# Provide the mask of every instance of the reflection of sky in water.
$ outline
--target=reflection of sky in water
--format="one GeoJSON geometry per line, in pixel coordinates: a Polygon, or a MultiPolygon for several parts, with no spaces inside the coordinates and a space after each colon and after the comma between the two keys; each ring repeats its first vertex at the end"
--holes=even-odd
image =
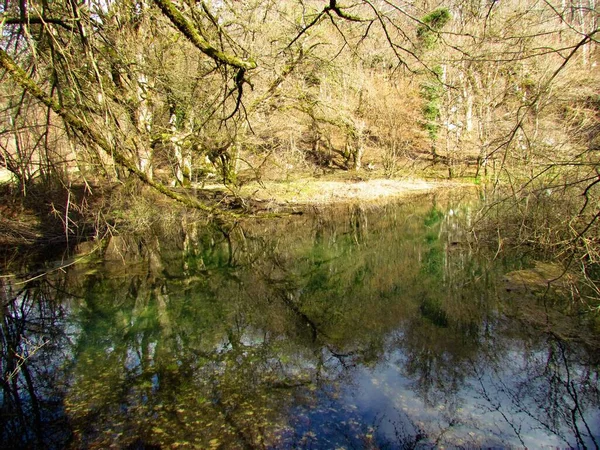
{"type": "MultiPolygon", "coordinates": [[[[309,448],[368,448],[373,443],[378,448],[424,448],[455,447],[480,448],[584,448],[576,442],[573,430],[563,429],[549,431],[547,420],[543,418],[544,404],[536,404],[536,398],[524,396],[521,384],[526,382],[526,362],[521,352],[513,351],[501,369],[474,367],[461,390],[446,397],[444,404],[428,405],[414,389],[414,381],[404,376],[402,367],[403,355],[396,351],[385,361],[372,368],[355,367],[350,380],[343,380],[337,389],[328,384],[315,392],[315,404],[295,406],[290,413],[292,430],[286,440],[294,447],[309,448]]],[[[593,411],[586,415],[586,421],[596,439],[600,436],[600,412],[593,411]]],[[[584,444],[594,449],[592,440],[584,437],[584,444]]],[[[578,421],[579,430],[585,435],[585,423],[578,421]]],[[[562,399],[569,404],[569,399],[562,399]]]]}
{"type": "MultiPolygon", "coordinates": [[[[479,360],[467,363],[468,372],[458,392],[446,392],[432,397],[444,399],[433,405],[425,401],[414,378],[406,375],[407,356],[400,350],[390,350],[394,343],[405,338],[402,331],[396,329],[387,345],[388,351],[383,360],[372,368],[343,363],[327,350],[323,350],[322,380],[316,380],[316,387],[308,396],[311,400],[293,406],[289,412],[289,427],[282,438],[290,447],[311,448],[379,448],[437,448],[441,446],[455,447],[518,448],[579,448],[572,429],[555,429],[543,416],[545,406],[539,397],[539,392],[548,389],[546,380],[531,373],[531,367],[544,366],[547,349],[527,352],[521,341],[513,341],[499,362],[480,354],[479,360]]],[[[275,361],[285,375],[292,376],[317,370],[314,360],[297,352],[290,362],[275,361]]],[[[249,349],[265,345],[265,333],[249,327],[240,338],[240,343],[249,349]]],[[[600,434],[600,413],[594,410],[585,417],[596,440],[600,434]]],[[[139,369],[139,354],[128,350],[126,365],[130,371],[139,369]]],[[[215,353],[231,352],[231,346],[225,339],[216,345],[215,353]]],[[[584,376],[584,368],[573,365],[568,368],[572,377],[584,376]]],[[[150,343],[148,356],[153,358],[157,343],[150,343]]],[[[584,437],[584,444],[593,446],[592,439],[584,437]]],[[[578,426],[585,433],[585,424],[579,419],[578,426]]],[[[156,376],[151,379],[155,389],[159,381],[156,376]]],[[[563,403],[569,405],[569,398],[562,398],[563,403]]]]}

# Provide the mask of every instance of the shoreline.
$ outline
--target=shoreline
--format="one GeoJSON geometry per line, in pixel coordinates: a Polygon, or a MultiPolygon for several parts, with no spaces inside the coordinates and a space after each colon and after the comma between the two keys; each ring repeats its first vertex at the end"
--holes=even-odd
{"type": "Polygon", "coordinates": [[[306,179],[301,179],[289,182],[264,182],[260,185],[253,183],[244,187],[239,194],[244,200],[275,206],[318,206],[335,205],[353,202],[374,202],[391,200],[417,194],[429,193],[441,189],[471,188],[476,186],[472,183],[453,181],[430,181],[423,179],[409,179],[405,180],[377,179],[368,180],[326,181],[306,179]]]}

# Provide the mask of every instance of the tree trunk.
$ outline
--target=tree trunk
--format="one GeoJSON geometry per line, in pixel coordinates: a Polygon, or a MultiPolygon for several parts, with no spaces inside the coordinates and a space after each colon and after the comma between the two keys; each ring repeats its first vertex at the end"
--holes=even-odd
{"type": "MultiPolygon", "coordinates": [[[[150,102],[148,96],[148,80],[146,75],[142,73],[138,75],[137,84],[137,98],[138,102],[137,121],[137,125],[139,132],[143,135],[151,135],[153,118],[150,106],[150,102]]],[[[149,179],[153,178],[152,150],[150,145],[144,145],[142,144],[137,147],[137,153],[138,169],[144,173],[149,179]]]]}

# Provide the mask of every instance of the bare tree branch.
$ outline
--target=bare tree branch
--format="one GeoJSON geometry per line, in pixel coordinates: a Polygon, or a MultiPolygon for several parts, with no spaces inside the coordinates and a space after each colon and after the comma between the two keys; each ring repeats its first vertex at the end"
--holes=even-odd
{"type": "Polygon", "coordinates": [[[4,50],[0,48],[0,65],[10,74],[14,81],[22,87],[27,93],[36,98],[51,109],[65,121],[69,126],[110,155],[117,164],[123,167],[136,176],[143,182],[170,198],[182,203],[187,206],[207,212],[219,214],[217,210],[211,208],[194,198],[185,196],[171,190],[162,184],[151,179],[131,161],[117,148],[109,143],[102,135],[47,95],[12,59],[4,50]]]}

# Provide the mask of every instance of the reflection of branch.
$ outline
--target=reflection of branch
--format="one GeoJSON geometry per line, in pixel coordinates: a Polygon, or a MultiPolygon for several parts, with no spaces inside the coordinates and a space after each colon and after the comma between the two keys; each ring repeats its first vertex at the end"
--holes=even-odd
{"type": "MultiPolygon", "coordinates": [[[[283,300],[284,304],[303,322],[310,328],[311,332],[312,342],[316,343],[320,336],[324,337],[325,339],[329,339],[329,337],[310,317],[300,310],[300,309],[292,300],[288,295],[287,291],[281,289],[279,297],[283,300]]],[[[321,339],[321,343],[325,349],[326,348],[335,359],[337,359],[344,369],[355,366],[355,364],[348,365],[345,359],[354,356],[356,352],[340,353],[335,350],[332,345],[321,339]]]]}
{"type": "Polygon", "coordinates": [[[573,401],[574,405],[570,410],[574,429],[578,443],[585,449],[585,443],[582,437],[577,424],[577,413],[581,417],[589,436],[593,441],[597,450],[599,447],[581,409],[580,403],[578,399],[577,391],[574,387],[574,383],[571,379],[571,373],[566,355],[566,353],[563,342],[557,339],[557,344],[561,351],[561,355],[567,376],[567,380],[563,382],[567,392],[573,401]]]}
{"type": "Polygon", "coordinates": [[[495,403],[494,401],[488,393],[483,383],[483,377],[479,377],[478,380],[481,387],[481,393],[483,397],[488,403],[490,405],[490,409],[499,413],[507,424],[511,427],[523,447],[527,447],[526,446],[520,434],[520,430],[513,423],[501,409],[502,405],[500,402],[495,403]]]}
{"type": "Polygon", "coordinates": [[[585,448],[587,438],[592,441],[594,448],[599,449],[598,443],[586,419],[582,397],[582,393],[587,393],[584,383],[589,382],[589,373],[584,380],[574,379],[574,375],[579,373],[578,369],[570,367],[569,357],[565,341],[551,331],[548,341],[548,353],[545,365],[539,368],[523,368],[534,371],[514,387],[510,386],[510,380],[500,368],[494,368],[492,373],[487,376],[489,383],[485,379],[486,375],[478,373],[475,367],[476,378],[480,387],[477,391],[488,404],[487,409],[499,413],[520,439],[519,428],[516,423],[517,414],[523,414],[535,424],[548,433],[560,438],[566,446],[570,445],[565,430],[570,431],[578,446],[585,448]],[[530,389],[541,396],[533,398],[532,406],[527,405],[530,389]],[[512,405],[503,406],[500,399],[505,397],[512,405]],[[539,387],[534,384],[538,382],[545,383],[539,387]],[[564,431],[561,424],[567,427],[564,431]],[[506,413],[502,410],[510,409],[506,413]],[[489,391],[495,388],[495,392],[489,391]]]}
{"type": "MultiPolygon", "coordinates": [[[[41,344],[37,345],[30,351],[29,351],[27,357],[20,354],[15,353],[14,355],[18,360],[16,366],[12,372],[7,375],[5,381],[8,383],[12,382],[13,378],[17,376],[22,366],[38,351],[43,347],[51,341],[49,340],[44,340],[41,344]]],[[[29,344],[31,343],[24,338],[25,344],[29,344]]]]}
{"type": "MultiPolygon", "coordinates": [[[[91,251],[72,261],[66,264],[64,264],[56,268],[51,270],[45,271],[25,280],[20,281],[12,283],[15,285],[22,285],[43,277],[50,274],[58,271],[62,271],[66,268],[78,263],[85,259],[101,247],[96,245],[91,251]]],[[[2,275],[0,278],[9,278],[14,275],[2,275]]]]}
{"type": "Polygon", "coordinates": [[[312,339],[313,343],[317,341],[318,335],[320,334],[327,337],[318,327],[315,322],[310,319],[307,315],[300,310],[288,295],[288,292],[282,289],[279,296],[283,301],[285,305],[289,308],[311,329],[312,339]]]}
{"type": "Polygon", "coordinates": [[[303,379],[305,380],[300,379],[295,381],[293,380],[285,379],[280,381],[276,381],[272,383],[268,383],[268,387],[275,389],[293,389],[299,387],[308,386],[313,383],[311,379],[303,379]]]}

